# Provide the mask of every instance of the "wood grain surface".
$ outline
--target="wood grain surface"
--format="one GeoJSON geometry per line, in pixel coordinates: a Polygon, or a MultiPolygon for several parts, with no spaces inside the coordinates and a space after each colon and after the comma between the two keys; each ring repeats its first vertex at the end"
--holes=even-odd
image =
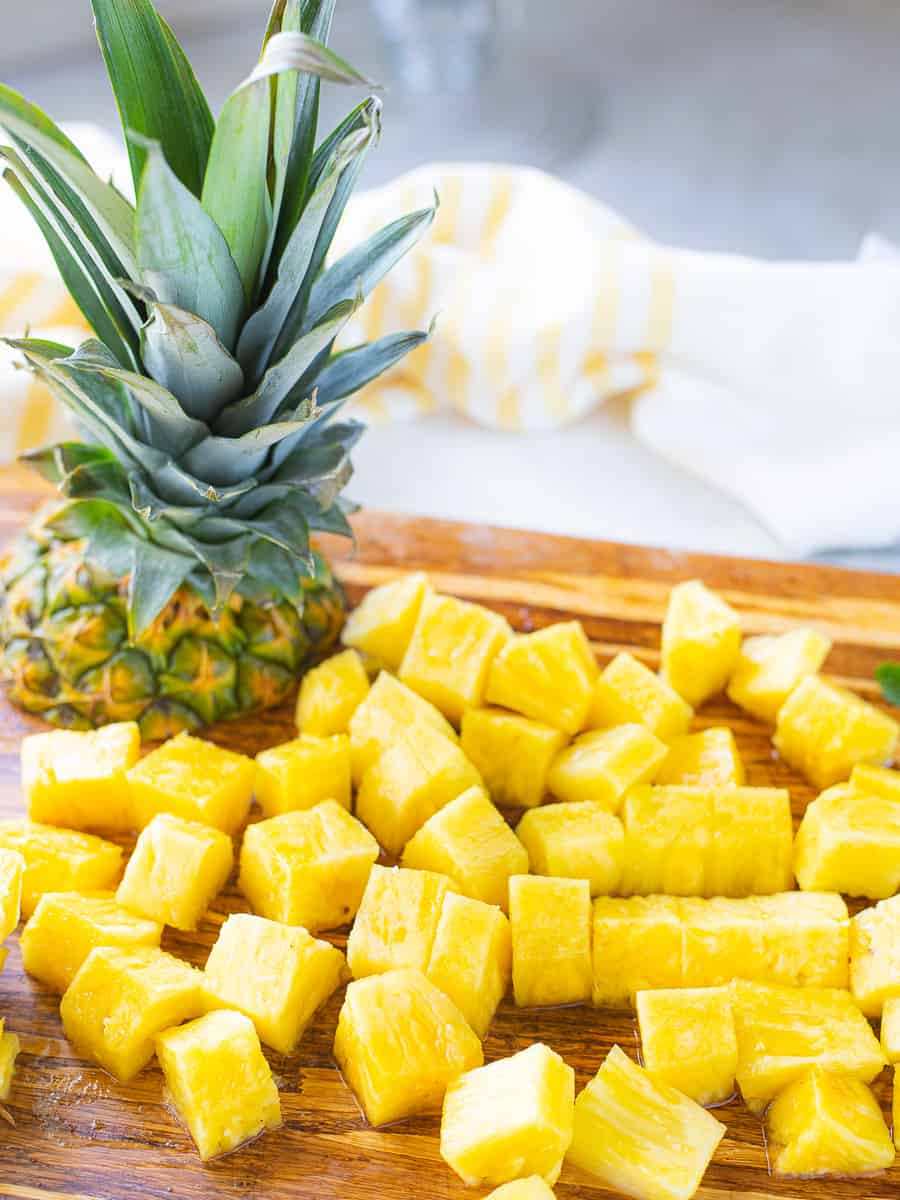
{"type": "MultiPolygon", "coordinates": [[[[331,1048],[341,997],[338,993],[319,1014],[294,1056],[268,1055],[281,1088],[285,1125],[244,1149],[205,1166],[199,1162],[188,1136],[164,1103],[161,1074],[154,1064],[125,1086],[75,1056],[61,1034],[57,996],[23,974],[15,935],[7,967],[0,977],[0,1012],[24,1044],[9,1106],[16,1126],[0,1125],[0,1196],[26,1200],[104,1200],[192,1198],[305,1198],[309,1200],[457,1200],[482,1194],[465,1188],[438,1157],[438,1117],[425,1115],[377,1132],[367,1127],[332,1061],[331,1048]]],[[[814,567],[686,554],[368,512],[355,519],[359,547],[331,546],[352,602],[368,588],[411,568],[429,569],[438,587],[500,610],[522,631],[575,615],[583,621],[601,664],[623,647],[656,666],[661,622],[668,590],[675,581],[700,576],[740,610],[748,633],[782,631],[802,622],[816,625],[836,641],[827,670],[874,700],[873,670],[887,655],[900,652],[900,578],[814,567]]],[[[711,1200],[777,1196],[856,1200],[895,1197],[900,1187],[900,1169],[862,1180],[782,1181],[769,1176],[761,1123],[736,1099],[716,1112],[729,1128],[698,1194],[711,1200]]],[[[545,1040],[575,1068],[579,1088],[593,1075],[613,1042],[637,1056],[636,1028],[632,1017],[584,1008],[517,1011],[508,999],[501,1007],[484,1045],[487,1062],[545,1040]]],[[[797,819],[813,793],[774,755],[767,732],[722,699],[703,708],[696,727],[727,722],[736,730],[751,785],[788,786],[797,819]]],[[[18,741],[42,725],[0,701],[0,816],[23,812],[18,780],[18,741]]],[[[258,717],[215,726],[207,736],[224,745],[252,753],[293,736],[291,705],[258,717]]],[[[0,474],[0,542],[16,531],[41,499],[40,485],[17,469],[0,474]]],[[[194,935],[166,932],[164,947],[201,966],[225,913],[244,907],[232,884],[194,935]]],[[[596,1200],[613,1195],[587,1176],[566,1167],[556,1190],[560,1200],[596,1200]]],[[[886,1070],[875,1087],[887,1116],[890,1108],[890,1075],[886,1070]]]]}

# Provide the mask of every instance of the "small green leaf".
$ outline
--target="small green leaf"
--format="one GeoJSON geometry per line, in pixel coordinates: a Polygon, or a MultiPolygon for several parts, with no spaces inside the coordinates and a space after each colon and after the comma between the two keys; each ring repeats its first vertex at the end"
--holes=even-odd
{"type": "Polygon", "coordinates": [[[127,605],[130,638],[139,637],[163,609],[196,565],[195,559],[172,552],[150,542],[140,542],[133,546],[127,605]]]}
{"type": "Polygon", "coordinates": [[[876,678],[881,688],[884,697],[891,705],[900,706],[900,663],[889,662],[880,665],[876,671],[876,678]]]}

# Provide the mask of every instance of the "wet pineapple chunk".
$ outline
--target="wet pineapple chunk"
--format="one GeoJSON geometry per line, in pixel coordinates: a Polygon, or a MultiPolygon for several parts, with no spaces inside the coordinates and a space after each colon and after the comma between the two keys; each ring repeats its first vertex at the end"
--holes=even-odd
{"type": "Polygon", "coordinates": [[[359,980],[348,985],[334,1041],[334,1055],[344,1078],[354,1093],[370,1125],[380,1126],[415,1114],[439,1110],[446,1088],[452,1081],[483,1062],[482,1044],[452,1000],[417,970],[408,967],[359,980]]]}
{"type": "Polygon", "coordinates": [[[900,896],[894,896],[859,912],[850,922],[850,988],[854,998],[865,1015],[872,1017],[880,1016],[885,1000],[900,996],[900,896]]]}
{"type": "Polygon", "coordinates": [[[9,820],[0,822],[0,848],[18,851],[25,863],[21,894],[21,912],[25,918],[32,914],[41,895],[47,892],[104,890],[115,886],[121,873],[123,852],[120,847],[95,835],[58,828],[28,821],[9,820]]]}
{"type": "Polygon", "coordinates": [[[488,703],[504,707],[555,728],[571,736],[585,727],[598,671],[592,648],[579,621],[570,621],[549,626],[530,634],[516,636],[509,640],[494,660],[489,673],[485,695],[488,703]]]}
{"type": "Polygon", "coordinates": [[[622,823],[601,804],[589,801],[549,804],[527,812],[517,826],[516,833],[526,850],[532,871],[537,875],[588,880],[591,896],[616,894],[620,884],[624,859],[625,839],[622,823]]]}
{"type": "Polygon", "coordinates": [[[453,884],[446,876],[430,871],[374,865],[371,871],[347,945],[348,963],[351,973],[357,978],[404,967],[416,968],[424,973],[428,966],[445,896],[453,889],[453,884]]]}
{"type": "Polygon", "coordinates": [[[342,631],[342,640],[345,645],[354,648],[373,664],[394,672],[398,670],[412,636],[424,597],[433,593],[426,574],[417,572],[370,590],[355,610],[350,613],[342,631]]]}
{"type": "Polygon", "coordinates": [[[570,802],[588,801],[602,805],[611,812],[617,812],[624,794],[630,788],[654,778],[667,753],[666,745],[641,724],[624,724],[613,728],[588,732],[577,738],[571,746],[559,753],[552,765],[547,780],[547,787],[557,799],[570,802]]]}
{"type": "Polygon", "coordinates": [[[551,1186],[558,1177],[573,1134],[574,1072],[553,1050],[541,1043],[535,1043],[519,1053],[467,1072],[449,1085],[444,1099],[440,1140],[440,1154],[466,1185],[484,1187],[503,1183],[536,1174],[551,1186]]]}
{"type": "Polygon", "coordinates": [[[799,629],[777,636],[758,636],[744,640],[727,689],[728,697],[741,708],[765,722],[775,724],[778,712],[790,694],[805,677],[816,674],[823,664],[831,648],[831,640],[813,629],[799,629]]]}
{"type": "Polygon", "coordinates": [[[370,684],[362,659],[355,650],[350,649],[332,656],[306,673],[301,682],[296,709],[296,723],[299,730],[306,735],[323,738],[347,732],[351,718],[368,693],[370,684]]]}
{"type": "Polygon", "coordinates": [[[808,805],[800,824],[795,841],[795,871],[799,886],[806,890],[831,890],[854,896],[881,899],[894,895],[900,888],[900,793],[895,798],[868,792],[864,784],[851,782],[828,788],[808,805]]]}
{"type": "Polygon", "coordinates": [[[441,873],[451,878],[459,891],[465,895],[508,911],[508,880],[513,875],[527,873],[529,868],[529,854],[481,788],[470,788],[429,819],[405,846],[401,862],[404,867],[441,873]]]}
{"type": "Polygon", "coordinates": [[[136,722],[121,722],[85,732],[59,730],[25,737],[21,747],[22,784],[30,818],[35,821],[73,829],[127,832],[135,827],[134,805],[125,774],[139,759],[141,740],[136,722]]]}
{"type": "Polygon", "coordinates": [[[676,585],[671,591],[662,629],[661,672],[673,688],[694,708],[724,689],[737,662],[741,643],[741,626],[737,613],[715,593],[697,579],[676,585]]]}
{"type": "Polygon", "coordinates": [[[677,988],[683,986],[682,942],[683,936],[680,902],[674,898],[660,896],[648,898],[638,897],[627,899],[598,898],[593,905],[593,976],[592,997],[595,1007],[619,1009],[631,1007],[637,992],[647,988],[677,988]]]}
{"type": "Polygon", "coordinates": [[[529,875],[512,876],[509,885],[513,956],[513,983],[515,1003],[520,1007],[550,1006],[585,1002],[590,999],[592,985],[590,885],[586,879],[562,879],[529,875]]]}
{"type": "Polygon", "coordinates": [[[812,1177],[831,1175],[850,1176],[868,1174],[889,1168],[895,1159],[894,1145],[878,1104],[870,1088],[858,1079],[815,1067],[804,1074],[776,1097],[766,1112],[766,1140],[771,1166],[776,1175],[812,1177]]]}
{"type": "Polygon", "coordinates": [[[17,851],[9,849],[0,849],[0,942],[4,941],[16,928],[20,917],[23,882],[25,871],[25,859],[17,851]]]}
{"type": "Polygon", "coordinates": [[[20,1050],[20,1040],[16,1034],[4,1028],[4,1021],[0,1017],[0,1102],[6,1103],[10,1097],[15,1069],[15,1062],[20,1050]]]}
{"type": "Polygon", "coordinates": [[[704,1106],[722,1103],[733,1095],[737,1065],[737,1042],[728,989],[724,987],[666,989],[638,992],[635,1001],[640,1033],[643,1064],[654,1078],[678,1090],[704,1106]]]}
{"type": "Polygon", "coordinates": [[[511,1181],[495,1189],[487,1196],[485,1200],[555,1200],[553,1191],[549,1186],[540,1176],[535,1175],[511,1181]]]}
{"type": "Polygon", "coordinates": [[[854,767],[850,779],[851,786],[861,793],[885,799],[900,801],[900,771],[876,766],[862,764],[854,767]]]}
{"type": "Polygon", "coordinates": [[[743,786],[745,782],[745,771],[732,730],[724,727],[711,727],[700,732],[676,738],[671,743],[668,754],[656,773],[654,781],[657,785],[671,785],[713,787],[743,786]]]}
{"type": "Polygon", "coordinates": [[[260,752],[256,757],[255,795],[265,817],[271,817],[295,810],[308,809],[325,800],[332,800],[351,810],[351,766],[349,737],[339,734],[321,738],[305,736],[260,752]]]}
{"type": "Polygon", "coordinates": [[[440,915],[428,960],[427,977],[452,999],[477,1035],[484,1038],[496,1010],[508,987],[511,974],[511,938],[509,922],[498,907],[448,892],[442,901],[440,915]]]}
{"type": "Polygon", "coordinates": [[[99,947],[92,950],[62,997],[60,1011],[66,1036],[75,1046],[121,1081],[128,1081],[149,1062],[154,1052],[154,1038],[162,1031],[198,1016],[204,1011],[203,978],[199,971],[157,948],[145,947],[128,949],[99,947]]]}
{"type": "Polygon", "coordinates": [[[604,729],[615,726],[638,723],[644,726],[660,740],[667,742],[686,733],[693,718],[693,709],[668,683],[627,652],[620,652],[602,671],[596,686],[588,717],[588,727],[604,729]]]}
{"type": "Polygon", "coordinates": [[[243,1013],[221,1010],[209,1013],[180,1027],[167,1030],[156,1037],[156,1050],[169,1093],[196,1146],[201,1159],[205,1161],[232,1150],[267,1130],[279,1127],[282,1122],[279,1094],[253,1024],[243,1013]]]}
{"type": "Polygon", "coordinates": [[[461,747],[478,770],[493,801],[499,805],[530,808],[540,804],[545,794],[548,771],[556,756],[566,743],[566,735],[553,727],[520,715],[496,709],[469,709],[463,715],[461,727],[461,747]]]}
{"type": "Polygon", "coordinates": [[[885,999],[883,1006],[880,1025],[880,1043],[887,1061],[892,1064],[900,1062],[900,996],[885,999]]]}
{"type": "Polygon", "coordinates": [[[382,672],[374,682],[367,696],[360,704],[350,721],[351,757],[354,784],[358,786],[368,768],[375,764],[382,754],[412,729],[426,724],[455,743],[458,739],[456,732],[447,720],[434,706],[386,672],[382,672]]]}
{"type": "Polygon", "coordinates": [[[377,842],[360,822],[334,801],[326,801],[311,809],[291,812],[248,826],[240,854],[239,889],[259,915],[290,925],[301,925],[312,932],[346,925],[356,915],[372,866],[380,854],[377,842]]]}

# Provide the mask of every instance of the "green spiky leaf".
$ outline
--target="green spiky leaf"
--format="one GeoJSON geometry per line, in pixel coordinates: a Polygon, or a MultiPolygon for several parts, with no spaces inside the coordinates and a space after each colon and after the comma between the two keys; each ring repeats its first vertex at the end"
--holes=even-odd
{"type": "Polygon", "coordinates": [[[889,662],[880,665],[877,669],[875,674],[884,697],[891,705],[900,706],[900,663],[889,662]]]}
{"type": "Polygon", "coordinates": [[[128,593],[129,634],[133,638],[140,636],[160,613],[197,564],[195,558],[179,554],[148,542],[133,546],[128,593]]]}
{"type": "Polygon", "coordinates": [[[412,331],[403,333],[388,335],[372,343],[348,349],[333,357],[318,375],[316,380],[318,402],[323,406],[353,394],[383,374],[403,358],[428,340],[431,331],[412,331]]]}

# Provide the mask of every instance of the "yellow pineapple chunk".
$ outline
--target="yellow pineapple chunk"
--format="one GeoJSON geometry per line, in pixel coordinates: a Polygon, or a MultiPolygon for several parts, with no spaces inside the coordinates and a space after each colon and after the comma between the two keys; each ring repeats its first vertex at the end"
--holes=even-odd
{"type": "Polygon", "coordinates": [[[367,770],[376,763],[382,754],[410,731],[426,724],[454,742],[459,741],[456,732],[439,710],[388,673],[382,672],[374,682],[367,696],[360,704],[350,721],[351,757],[354,784],[358,786],[367,770]]]}
{"type": "Polygon", "coordinates": [[[4,1021],[0,1017],[0,1102],[6,1103],[10,1097],[15,1069],[15,1062],[20,1050],[20,1040],[16,1034],[4,1028],[4,1021]]]}
{"type": "Polygon", "coordinates": [[[292,811],[311,808],[325,800],[334,800],[349,811],[351,807],[351,773],[350,744],[347,736],[339,734],[321,738],[305,736],[260,752],[256,757],[255,795],[265,817],[271,817],[292,811]]]}
{"type": "Polygon", "coordinates": [[[654,1078],[678,1090],[703,1106],[721,1104],[733,1095],[737,1065],[737,1044],[728,988],[723,987],[667,989],[637,992],[635,1001],[640,1033],[643,1064],[654,1078]]]}
{"type": "Polygon", "coordinates": [[[360,655],[352,649],[334,655],[306,673],[301,682],[296,709],[296,723],[299,730],[305,735],[323,738],[347,732],[351,718],[368,693],[370,683],[360,655]]]}
{"type": "Polygon", "coordinates": [[[887,1061],[892,1064],[900,1062],[900,996],[888,997],[884,1002],[882,1012],[880,1026],[880,1042],[887,1061]]]}
{"type": "Polygon", "coordinates": [[[662,630],[661,673],[671,686],[695,709],[707,699],[723,690],[731,675],[737,661],[741,643],[740,619],[734,610],[699,580],[693,580],[675,586],[671,591],[662,630]]]}
{"type": "Polygon", "coordinates": [[[588,727],[605,729],[614,726],[637,723],[643,725],[660,740],[667,742],[687,732],[693,717],[693,709],[668,683],[627,652],[620,652],[604,669],[598,679],[588,717],[588,727]]]}
{"type": "Polygon", "coordinates": [[[62,998],[60,1011],[66,1036],[76,1047],[124,1083],[137,1074],[153,1057],[155,1036],[166,1029],[200,1015],[204,1010],[203,977],[199,971],[157,948],[149,947],[132,948],[98,947],[91,951],[62,998]]]}
{"type": "Polygon", "coordinates": [[[617,899],[601,897],[593,902],[593,1002],[596,1007],[618,1009],[627,1008],[632,1005],[636,993],[647,988],[677,988],[683,986],[682,945],[683,937],[680,902],[674,898],[660,896],[648,898],[617,899]]]}
{"type": "Polygon", "coordinates": [[[469,709],[463,715],[461,727],[461,746],[482,777],[492,800],[499,805],[530,808],[540,804],[545,792],[548,772],[556,756],[566,743],[566,735],[549,725],[498,709],[469,709]]]}
{"type": "Polygon", "coordinates": [[[550,1006],[584,1002],[590,1000],[592,984],[590,885],[586,879],[564,879],[527,875],[513,876],[509,882],[513,959],[513,981],[515,1004],[520,1007],[550,1006]]]}
{"type": "Polygon", "coordinates": [[[728,696],[738,706],[764,722],[775,724],[778,712],[790,694],[803,679],[818,672],[831,649],[831,640],[813,629],[799,629],[777,636],[758,636],[744,640],[727,689],[728,696]]]}
{"type": "Polygon", "coordinates": [[[352,982],[347,989],[334,1041],[334,1055],[344,1078],[354,1093],[369,1123],[376,1127],[419,1113],[439,1110],[447,1086],[460,1075],[484,1062],[481,1043],[451,999],[417,970],[408,967],[352,982]]]}
{"type": "Polygon", "coordinates": [[[858,1079],[817,1067],[807,1071],[777,1096],[766,1112],[766,1142],[771,1166],[775,1174],[806,1177],[863,1175],[886,1169],[893,1164],[895,1153],[894,1146],[877,1101],[869,1087],[858,1079]]]}
{"type": "Polygon", "coordinates": [[[713,787],[743,786],[745,782],[745,771],[732,730],[724,727],[711,727],[700,732],[676,738],[671,743],[668,754],[656,773],[654,781],[657,785],[671,785],[713,787]]]}
{"type": "Polygon", "coordinates": [[[900,771],[881,767],[861,764],[854,767],[850,779],[850,785],[857,791],[867,795],[892,800],[900,801],[900,771]]]}
{"type": "Polygon", "coordinates": [[[598,1072],[579,1095],[575,1103],[574,1136],[566,1160],[601,1180],[609,1188],[643,1200],[689,1200],[697,1190],[715,1151],[727,1128],[691,1099],[651,1075],[629,1059],[619,1047],[614,1045],[598,1072]]]}
{"type": "Polygon", "coordinates": [[[495,1189],[487,1196],[485,1200],[555,1200],[553,1191],[549,1186],[540,1176],[535,1175],[511,1181],[495,1189]]]}
{"type": "Polygon", "coordinates": [[[161,812],[141,832],[116,894],[116,903],[149,919],[183,930],[194,930],[212,901],[225,885],[233,866],[233,851],[231,839],[219,830],[161,812]]]}
{"type": "Polygon", "coordinates": [[[571,736],[585,727],[598,672],[592,649],[580,621],[571,621],[551,625],[530,634],[516,636],[509,640],[494,660],[489,673],[485,695],[487,702],[504,707],[558,729],[571,736]]]}
{"type": "Polygon", "coordinates": [[[642,725],[632,723],[586,733],[577,738],[571,746],[559,753],[552,765],[547,780],[547,787],[558,800],[570,802],[588,801],[602,805],[611,812],[617,812],[624,794],[630,787],[652,780],[667,754],[667,746],[642,725]]]}
{"type": "Polygon", "coordinates": [[[588,880],[591,896],[615,894],[619,889],[624,859],[625,837],[621,822],[600,804],[588,801],[544,805],[526,813],[515,831],[526,850],[532,871],[538,875],[588,880]]]}
{"type": "Polygon", "coordinates": [[[440,1154],[466,1185],[483,1187],[500,1184],[537,1174],[550,1186],[557,1180],[572,1137],[574,1090],[574,1073],[558,1054],[542,1043],[535,1043],[521,1052],[467,1072],[449,1084],[444,1098],[440,1143],[440,1154]]]}
{"type": "Polygon", "coordinates": [[[159,746],[128,771],[127,778],[134,802],[137,828],[142,829],[158,814],[165,813],[216,828],[231,836],[236,835],[246,821],[252,794],[255,769],[252,759],[183,732],[159,746]]]}
{"type": "Polygon", "coordinates": [[[0,822],[0,848],[18,851],[25,863],[21,894],[21,913],[25,918],[32,914],[41,895],[47,892],[104,890],[115,886],[121,872],[123,853],[121,847],[94,835],[49,826],[28,821],[9,820],[0,822]]]}
{"type": "Polygon", "coordinates": [[[850,922],[850,988],[854,998],[865,1015],[872,1017],[880,1016],[885,1000],[900,996],[900,895],[884,900],[858,913],[850,922]]]}
{"type": "Polygon", "coordinates": [[[60,993],[65,991],[92,950],[100,946],[124,949],[159,946],[163,928],[161,923],[138,916],[119,906],[113,892],[86,893],[46,893],[40,899],[34,913],[23,929],[20,941],[23,965],[27,972],[60,993]]]}
{"type": "Polygon", "coordinates": [[[528,853],[481,788],[470,788],[448,804],[426,822],[405,846],[401,862],[404,867],[442,873],[450,878],[462,894],[508,911],[508,880],[513,875],[527,873],[529,868],[528,853]]]}
{"type": "Polygon", "coordinates": [[[374,865],[371,871],[347,945],[348,963],[352,975],[357,978],[405,967],[427,970],[444,899],[454,885],[446,876],[429,871],[374,865]]]}
{"type": "Polygon", "coordinates": [[[356,915],[372,866],[379,854],[378,844],[365,828],[335,801],[326,801],[311,809],[288,813],[248,826],[240,854],[239,889],[259,915],[290,925],[301,925],[312,932],[346,925],[356,915]]]}
{"type": "Polygon", "coordinates": [[[265,1131],[282,1125],[279,1093],[261,1048],[259,1038],[252,1022],[240,1012],[214,1011],[178,1028],[170,1029],[156,1037],[156,1050],[168,1090],[176,1109],[188,1128],[202,1160],[206,1161],[234,1149],[265,1131]]]}
{"type": "Polygon", "coordinates": [[[849,895],[880,899],[894,895],[900,888],[900,793],[895,798],[865,791],[865,784],[851,782],[828,788],[808,805],[797,832],[794,850],[796,876],[800,887],[806,890],[833,890],[849,895]]]}
{"type": "Polygon", "coordinates": [[[808,675],[795,687],[779,711],[773,743],[781,756],[819,788],[827,788],[848,778],[853,768],[859,764],[882,764],[892,759],[900,732],[897,722],[873,705],[815,675],[808,675]]]}
{"type": "Polygon", "coordinates": [[[433,593],[426,574],[417,572],[370,590],[355,610],[349,614],[342,632],[342,640],[345,645],[354,648],[375,665],[394,671],[398,670],[414,630],[424,597],[433,593]]]}
{"type": "Polygon", "coordinates": [[[206,992],[215,1007],[222,1006],[238,1010],[251,1019],[261,1040],[283,1054],[292,1054],[317,1010],[337,988],[344,976],[345,960],[340,950],[326,942],[314,938],[300,926],[289,926],[250,914],[238,913],[227,917],[209,954],[204,974],[206,992]]]}
{"type": "Polygon", "coordinates": [[[136,722],[121,722],[85,732],[59,730],[25,737],[21,747],[22,784],[30,818],[35,821],[73,829],[127,832],[135,827],[134,805],[125,772],[137,763],[140,752],[140,732],[136,722]]]}
{"type": "Polygon", "coordinates": [[[25,859],[17,851],[9,849],[0,849],[0,942],[4,941],[17,927],[20,916],[23,881],[25,870],[25,859]]]}
{"type": "Polygon", "coordinates": [[[448,892],[444,897],[428,963],[427,977],[452,999],[475,1032],[483,1039],[509,984],[511,972],[511,938],[509,922],[498,907],[448,892]]]}

